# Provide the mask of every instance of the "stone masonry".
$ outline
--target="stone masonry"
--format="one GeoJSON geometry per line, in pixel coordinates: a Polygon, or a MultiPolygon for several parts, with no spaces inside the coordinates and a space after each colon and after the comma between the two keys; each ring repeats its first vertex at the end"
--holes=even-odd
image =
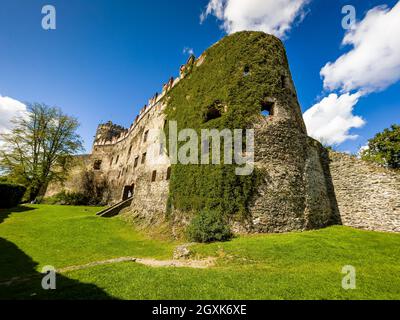
{"type": "MultiPolygon", "coordinates": [[[[243,226],[236,228],[248,232],[284,232],[314,229],[342,223],[350,226],[372,230],[393,231],[400,231],[399,213],[400,207],[400,180],[398,175],[391,171],[367,164],[349,156],[333,153],[331,163],[327,152],[318,141],[308,137],[282,43],[274,37],[257,33],[242,33],[234,37],[248,37],[253,43],[257,37],[265,37],[272,42],[284,59],[271,59],[267,54],[261,63],[271,63],[272,68],[276,66],[276,87],[270,92],[280,92],[275,96],[267,96],[260,106],[258,120],[254,122],[255,136],[255,167],[262,177],[249,208],[250,217],[243,226]]],[[[91,155],[76,158],[76,165],[69,179],[62,185],[50,185],[45,196],[51,196],[62,190],[80,192],[79,175],[84,170],[93,170],[97,179],[107,179],[111,190],[111,204],[127,199],[132,196],[131,214],[144,216],[149,221],[163,220],[166,215],[171,167],[165,143],[160,137],[166,123],[165,109],[168,105],[168,93],[187,79],[187,65],[194,66],[192,72],[201,72],[202,64],[207,63],[207,54],[203,54],[197,61],[191,56],[186,66],[181,67],[178,79],[171,78],[163,87],[161,94],[156,94],[140,112],[130,127],[126,129],[110,122],[98,126],[91,155]]],[[[228,37],[213,46],[223,45],[228,37]]],[[[218,68],[218,60],[213,60],[215,68],[218,68]]]]}
{"type": "Polygon", "coordinates": [[[331,152],[330,156],[332,160],[331,165],[331,171],[336,194],[343,224],[349,226],[369,230],[396,232],[400,232],[400,172],[384,168],[374,164],[363,161],[353,156],[341,153],[331,152]]]}

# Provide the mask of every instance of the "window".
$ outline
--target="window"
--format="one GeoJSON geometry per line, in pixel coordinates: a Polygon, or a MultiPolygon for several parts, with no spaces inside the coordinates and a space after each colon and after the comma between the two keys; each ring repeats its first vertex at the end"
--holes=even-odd
{"type": "Polygon", "coordinates": [[[119,154],[116,159],[116,162],[114,163],[118,164],[119,160],[119,154]]]}
{"type": "Polygon", "coordinates": [[[275,102],[269,99],[267,99],[261,103],[261,114],[264,116],[273,116],[274,114],[274,112],[275,102]]]}
{"type": "Polygon", "coordinates": [[[204,121],[207,122],[221,117],[222,116],[221,111],[218,104],[216,103],[213,105],[208,107],[204,115],[204,121]]]}
{"type": "Polygon", "coordinates": [[[113,162],[113,156],[110,161],[110,166],[112,166],[113,162]]]}
{"type": "Polygon", "coordinates": [[[155,182],[156,180],[157,175],[157,171],[155,169],[152,173],[151,182],[155,182]]]}
{"type": "Polygon", "coordinates": [[[144,153],[143,153],[141,161],[141,164],[145,164],[146,160],[146,155],[148,154],[144,153]]]}
{"type": "Polygon", "coordinates": [[[136,156],[135,159],[134,163],[134,167],[135,169],[138,165],[139,160],[139,156],[136,156]]]}
{"type": "Polygon", "coordinates": [[[148,136],[149,131],[148,130],[144,133],[144,137],[143,142],[147,142],[148,136]]]}
{"type": "Polygon", "coordinates": [[[171,168],[170,166],[167,170],[167,173],[166,180],[170,180],[171,176],[171,168]]]}
{"type": "Polygon", "coordinates": [[[246,66],[245,65],[243,74],[245,77],[250,75],[250,67],[248,66],[246,66]]]}
{"type": "Polygon", "coordinates": [[[95,170],[101,170],[101,166],[102,162],[101,160],[95,160],[93,168],[95,170]]]}

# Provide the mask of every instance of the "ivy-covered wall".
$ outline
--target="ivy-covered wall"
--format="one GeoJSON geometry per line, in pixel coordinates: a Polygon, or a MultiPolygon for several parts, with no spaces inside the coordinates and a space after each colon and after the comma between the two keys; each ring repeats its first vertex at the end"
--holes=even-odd
{"type": "MultiPolygon", "coordinates": [[[[185,67],[181,69],[181,78],[169,81],[164,87],[162,94],[150,100],[130,128],[125,129],[109,124],[100,126],[92,153],[85,162],[86,167],[96,170],[97,175],[108,180],[113,191],[112,202],[119,202],[128,188],[134,192],[130,215],[139,218],[142,224],[152,226],[164,221],[166,213],[173,231],[175,226],[187,225],[193,216],[202,212],[204,218],[196,221],[208,221],[214,226],[214,217],[227,218],[235,231],[268,232],[282,232],[318,228],[340,222],[326,151],[320,143],[308,137],[292,79],[284,46],[279,39],[261,32],[241,32],[226,37],[207,50],[197,59],[191,57],[185,67]],[[164,149],[165,143],[158,140],[159,135],[152,132],[165,129],[167,138],[172,123],[177,123],[177,131],[184,129],[194,129],[200,138],[202,129],[254,129],[254,171],[248,176],[236,175],[236,169],[244,165],[204,164],[174,164],[172,154],[167,155],[164,149]],[[103,134],[110,131],[111,141],[103,141],[103,134]],[[114,131],[122,133],[114,138],[114,131]]],[[[202,139],[198,139],[198,151],[203,149],[202,139]]],[[[71,178],[67,184],[76,187],[71,178]]],[[[243,138],[243,150],[247,147],[243,138]]],[[[179,148],[187,143],[182,141],[179,148]]],[[[197,156],[200,163],[201,152],[197,156]]],[[[225,143],[221,143],[221,151],[225,143]]]]}
{"type": "MultiPolygon", "coordinates": [[[[289,92],[288,87],[293,89],[285,50],[281,41],[274,37],[261,32],[240,32],[225,38],[206,51],[198,61],[189,66],[186,77],[168,94],[166,111],[167,119],[177,121],[178,129],[193,128],[200,134],[200,129],[251,129],[259,119],[262,106],[272,98],[280,103],[293,98],[293,91],[289,92]],[[221,117],[207,121],[207,114],[211,108],[220,108],[221,117]]],[[[177,164],[172,167],[169,205],[176,209],[195,212],[203,208],[217,209],[226,214],[246,214],[257,183],[257,170],[251,176],[236,176],[235,165],[187,165],[177,164]]],[[[301,129],[305,131],[299,108],[292,110],[285,110],[290,118],[295,119],[301,129]]],[[[165,126],[168,135],[169,126],[165,126]]]]}
{"type": "MultiPolygon", "coordinates": [[[[188,212],[196,214],[203,209],[217,210],[223,215],[233,218],[238,229],[261,232],[282,232],[318,228],[340,222],[337,206],[324,148],[317,142],[308,137],[292,79],[284,46],[279,39],[261,32],[240,32],[226,37],[210,48],[196,61],[186,67],[187,71],[186,77],[168,94],[166,111],[167,121],[176,121],[179,129],[194,128],[200,136],[201,129],[255,129],[255,170],[251,176],[238,176],[235,172],[236,165],[173,165],[169,193],[168,212],[188,212]]],[[[166,126],[167,134],[170,126],[166,126]]]]}

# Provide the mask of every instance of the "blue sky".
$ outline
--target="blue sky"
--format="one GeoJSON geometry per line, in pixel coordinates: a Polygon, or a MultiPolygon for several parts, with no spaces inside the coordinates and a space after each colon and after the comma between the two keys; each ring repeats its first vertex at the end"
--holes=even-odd
{"type": "MultiPolygon", "coordinates": [[[[185,0],[156,1],[98,0],[49,0],[45,1],[29,0],[0,0],[0,97],[8,97],[23,102],[40,102],[61,107],[66,113],[77,116],[81,124],[79,131],[85,141],[86,150],[90,151],[93,137],[98,123],[110,120],[128,127],[140,109],[169,77],[178,75],[179,66],[188,58],[183,48],[192,48],[197,56],[232,30],[221,28],[224,21],[235,27],[226,9],[223,19],[215,8],[201,25],[200,16],[208,4],[208,0],[189,1],[185,0]],[[45,31],[41,26],[41,10],[44,4],[54,5],[57,11],[57,29],[45,31]]],[[[341,11],[344,5],[351,4],[357,9],[357,20],[362,21],[367,11],[379,5],[386,4],[389,11],[399,1],[354,0],[350,1],[302,0],[283,0],[282,1],[305,2],[296,19],[290,22],[290,29],[280,35],[284,39],[294,79],[303,111],[307,110],[332,93],[339,96],[345,92],[340,86],[324,88],[320,73],[321,69],[329,62],[334,62],[353,48],[341,44],[346,31],[341,26],[343,15],[341,11]]],[[[363,93],[351,110],[353,117],[362,117],[365,122],[363,127],[351,128],[347,135],[359,135],[337,145],[338,150],[355,152],[377,132],[400,121],[400,83],[396,79],[399,63],[393,61],[393,68],[384,72],[393,72],[392,83],[382,88],[363,93]]],[[[361,91],[369,85],[348,88],[349,95],[361,91]]],[[[224,4],[234,0],[220,0],[224,4]]],[[[398,34],[398,30],[387,30],[398,34]]],[[[279,9],[273,13],[279,15],[279,9]]]]}

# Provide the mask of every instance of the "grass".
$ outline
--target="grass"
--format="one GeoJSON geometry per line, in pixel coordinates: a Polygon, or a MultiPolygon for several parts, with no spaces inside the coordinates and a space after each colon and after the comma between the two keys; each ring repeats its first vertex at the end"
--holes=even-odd
{"type": "MultiPolygon", "coordinates": [[[[21,206],[18,212],[6,211],[0,215],[12,214],[0,226],[0,237],[17,245],[20,250],[38,262],[37,270],[41,270],[42,266],[51,265],[57,268],[61,268],[73,265],[82,265],[90,262],[115,258],[123,256],[148,257],[163,259],[170,257],[174,247],[173,243],[164,242],[152,240],[137,232],[130,226],[119,219],[111,219],[99,218],[94,214],[102,208],[88,207],[76,207],[43,205],[21,206]]],[[[11,251],[9,256],[5,251],[5,260],[12,263],[3,265],[0,275],[0,279],[8,278],[16,272],[11,251]]]]}
{"type": "Polygon", "coordinates": [[[42,291],[40,270],[45,265],[52,265],[58,268],[124,256],[151,257],[158,259],[171,259],[173,250],[178,243],[151,239],[118,218],[105,219],[94,216],[98,208],[48,206],[34,205],[0,212],[0,250],[1,254],[0,279],[36,275],[28,281],[0,287],[0,298],[37,299],[47,298],[56,299],[400,299],[400,235],[363,231],[338,226],[316,231],[276,235],[260,235],[239,237],[229,242],[204,245],[195,245],[192,249],[196,258],[213,256],[218,258],[216,266],[204,270],[184,268],[153,268],[129,262],[104,265],[57,275],[57,291],[42,291]],[[341,285],[343,275],[341,271],[345,265],[355,266],[357,273],[357,289],[345,291],[341,285]]]}

